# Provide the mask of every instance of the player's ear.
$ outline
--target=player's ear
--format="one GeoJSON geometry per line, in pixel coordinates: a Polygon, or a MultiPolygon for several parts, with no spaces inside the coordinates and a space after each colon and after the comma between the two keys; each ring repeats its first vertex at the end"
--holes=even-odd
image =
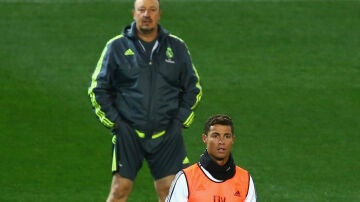
{"type": "Polygon", "coordinates": [[[206,145],[207,135],[206,134],[202,134],[202,139],[204,144],[205,143],[206,145]]]}

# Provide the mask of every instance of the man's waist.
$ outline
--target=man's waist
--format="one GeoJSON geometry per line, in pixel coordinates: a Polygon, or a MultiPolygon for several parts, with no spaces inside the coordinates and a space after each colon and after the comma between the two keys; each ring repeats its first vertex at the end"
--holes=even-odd
{"type": "Polygon", "coordinates": [[[166,133],[166,130],[150,131],[152,132],[146,131],[148,132],[135,129],[136,134],[137,132],[138,137],[143,138],[149,138],[154,139],[158,138],[162,136],[166,133]]]}

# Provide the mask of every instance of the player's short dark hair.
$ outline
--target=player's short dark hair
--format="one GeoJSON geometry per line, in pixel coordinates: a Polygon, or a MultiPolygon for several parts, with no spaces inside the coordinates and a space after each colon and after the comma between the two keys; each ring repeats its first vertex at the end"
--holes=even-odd
{"type": "Polygon", "coordinates": [[[232,120],[228,115],[222,114],[217,114],[209,117],[205,124],[204,130],[204,134],[206,134],[207,135],[210,129],[210,127],[216,124],[224,125],[232,127],[231,128],[231,132],[234,133],[234,126],[232,120]]]}

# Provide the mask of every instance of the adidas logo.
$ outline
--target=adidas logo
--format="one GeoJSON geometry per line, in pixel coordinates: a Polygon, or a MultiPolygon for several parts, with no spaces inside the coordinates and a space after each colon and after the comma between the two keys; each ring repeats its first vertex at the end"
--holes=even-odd
{"type": "Polygon", "coordinates": [[[127,49],[129,50],[126,50],[124,54],[125,56],[134,55],[134,53],[131,49],[127,49]]]}
{"type": "Polygon", "coordinates": [[[234,195],[234,196],[239,197],[241,197],[241,195],[239,191],[236,191],[234,195]]]}
{"type": "Polygon", "coordinates": [[[186,156],[183,161],[182,164],[189,164],[190,162],[187,156],[186,156]]]}

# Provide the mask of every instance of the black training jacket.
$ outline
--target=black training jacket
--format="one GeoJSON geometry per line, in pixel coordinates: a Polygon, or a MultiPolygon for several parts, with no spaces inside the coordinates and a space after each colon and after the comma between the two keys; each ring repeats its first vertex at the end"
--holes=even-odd
{"type": "Polygon", "coordinates": [[[139,43],[135,33],[135,22],[126,27],[121,34],[109,40],[106,45],[103,51],[92,76],[92,81],[88,91],[95,113],[101,122],[108,128],[121,127],[118,123],[122,121],[126,122],[136,129],[147,132],[164,130],[169,123],[175,119],[183,123],[183,127],[187,127],[192,123],[194,116],[194,110],[201,98],[202,94],[202,90],[199,81],[199,77],[195,68],[191,61],[190,54],[184,42],[179,38],[171,34],[159,25],[159,35],[153,51],[150,57],[146,57],[144,53],[137,43],[139,43]]]}

